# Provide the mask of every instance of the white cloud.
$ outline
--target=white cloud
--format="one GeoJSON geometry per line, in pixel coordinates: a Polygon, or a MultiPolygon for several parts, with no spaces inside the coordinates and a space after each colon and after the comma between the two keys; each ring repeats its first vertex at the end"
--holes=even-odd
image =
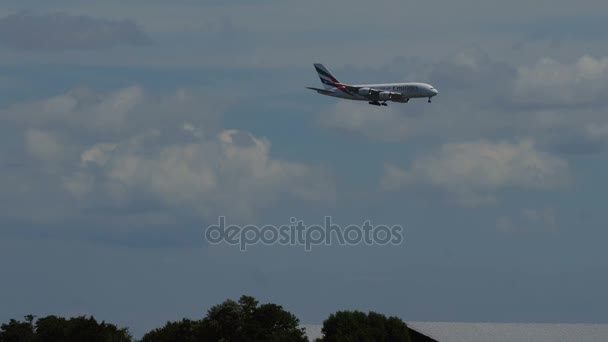
{"type": "Polygon", "coordinates": [[[168,94],[157,94],[145,91],[141,86],[133,85],[104,92],[84,87],[72,89],[62,94],[48,98],[10,105],[5,108],[0,108],[0,117],[17,125],[40,128],[49,127],[60,127],[71,135],[86,136],[91,139],[96,138],[103,139],[108,136],[124,138],[145,131],[150,131],[160,127],[176,127],[184,125],[184,131],[188,131],[188,125],[197,125],[200,135],[219,130],[220,106],[226,106],[226,102],[205,92],[180,89],[168,94]]]}
{"type": "Polygon", "coordinates": [[[140,87],[132,86],[120,90],[112,94],[106,99],[104,99],[91,108],[91,115],[95,117],[94,124],[97,127],[101,129],[117,129],[122,128],[127,115],[138,105],[143,102],[143,91],[140,87]]]}
{"type": "Polygon", "coordinates": [[[548,232],[555,231],[558,225],[558,220],[554,209],[549,207],[537,209],[532,208],[524,209],[518,214],[511,216],[501,216],[496,221],[496,226],[499,232],[510,234],[526,232],[548,232]]]}
{"type": "Polygon", "coordinates": [[[555,107],[605,104],[605,95],[608,90],[608,57],[596,58],[589,56],[583,56],[571,64],[562,63],[550,58],[544,58],[531,67],[519,67],[517,79],[514,84],[514,100],[518,103],[526,105],[550,107],[555,107]]]}
{"type": "MultiPolygon", "coordinates": [[[[488,53],[476,45],[461,49],[453,55],[449,55],[432,65],[429,76],[439,89],[443,88],[449,90],[448,94],[455,93],[457,97],[461,98],[466,93],[471,93],[470,88],[480,88],[483,92],[483,97],[505,96],[503,89],[507,87],[515,74],[515,71],[508,64],[492,59],[488,53]],[[492,87],[487,86],[492,83],[492,87]]],[[[479,97],[480,94],[474,92],[475,97],[479,97]]]]}
{"type": "Polygon", "coordinates": [[[64,148],[57,137],[52,133],[36,129],[29,129],[25,131],[25,148],[28,155],[37,160],[49,162],[55,162],[62,158],[64,152],[64,148]]]}
{"type": "Polygon", "coordinates": [[[23,11],[18,13],[9,15],[0,19],[0,43],[9,47],[23,50],[38,51],[82,50],[107,48],[118,45],[140,45],[150,43],[150,39],[133,21],[117,21],[93,18],[86,16],[74,16],[63,13],[37,14],[30,12],[23,11]]]}
{"type": "Polygon", "coordinates": [[[325,201],[335,198],[333,182],[328,172],[300,163],[273,159],[270,155],[270,142],[266,139],[256,137],[249,133],[235,130],[224,130],[214,137],[202,140],[196,136],[196,129],[190,125],[193,134],[190,141],[159,145],[156,140],[163,138],[162,133],[136,137],[117,144],[98,144],[82,152],[81,167],[72,178],[65,179],[64,184],[69,192],[78,196],[89,194],[97,196],[101,193],[118,202],[136,201],[140,198],[153,199],[172,209],[186,209],[200,216],[210,218],[227,215],[242,219],[252,218],[258,210],[277,204],[282,200],[325,201]],[[91,178],[93,180],[96,191],[90,192],[91,178]]]}
{"type": "Polygon", "coordinates": [[[372,107],[363,102],[356,102],[338,101],[334,107],[327,111],[322,112],[318,115],[318,119],[321,125],[328,128],[335,128],[355,133],[359,133],[376,140],[392,142],[406,139],[411,130],[410,124],[406,118],[395,109],[389,108],[372,107]]]}
{"type": "Polygon", "coordinates": [[[78,198],[80,198],[90,193],[93,188],[94,184],[93,185],[94,180],[92,176],[86,174],[81,172],[77,172],[77,173],[69,177],[62,177],[62,183],[65,189],[72,195],[78,198]]]}
{"type": "Polygon", "coordinates": [[[110,154],[115,150],[117,146],[116,144],[101,143],[97,144],[91,148],[84,151],[81,155],[81,165],[85,165],[88,163],[94,163],[100,166],[104,166],[111,156],[110,154]]]}
{"type": "Polygon", "coordinates": [[[131,86],[116,90],[108,94],[102,94],[86,88],[75,89],[61,95],[39,101],[13,105],[3,111],[1,115],[22,124],[37,125],[45,125],[56,123],[78,128],[82,128],[100,131],[113,130],[119,130],[123,128],[130,114],[145,101],[142,87],[137,86],[131,86]]]}
{"type": "MultiPolygon", "coordinates": [[[[76,206],[88,209],[84,211],[53,211],[57,216],[70,215],[79,218],[87,213],[108,210],[119,216],[142,211],[211,218],[226,214],[236,221],[256,217],[263,211],[291,201],[299,203],[327,202],[336,198],[332,174],[324,169],[296,161],[281,160],[272,157],[270,140],[239,130],[227,130],[219,127],[219,112],[214,107],[218,101],[207,101],[208,96],[181,89],[172,94],[159,96],[146,93],[137,85],[103,93],[84,88],[76,89],[55,97],[9,106],[0,110],[2,119],[19,132],[14,151],[25,151],[27,155],[13,157],[23,165],[30,165],[28,159],[42,162],[44,167],[27,168],[27,172],[13,173],[7,185],[15,189],[19,183],[28,185],[27,191],[21,193],[20,204],[38,201],[66,206],[76,206]],[[40,184],[28,182],[28,178],[35,178],[40,184]]],[[[14,215],[21,215],[17,211],[4,208],[14,215]]]]}
{"type": "Polygon", "coordinates": [[[542,190],[550,190],[567,184],[570,179],[570,173],[567,161],[538,150],[531,140],[522,140],[516,143],[505,142],[497,143],[481,140],[476,142],[444,144],[438,152],[417,158],[412,163],[409,169],[404,170],[391,165],[386,166],[382,184],[385,189],[394,190],[403,187],[418,185],[425,185],[441,189],[451,194],[454,200],[460,203],[474,205],[495,202],[495,193],[500,190],[512,188],[542,190]]]}

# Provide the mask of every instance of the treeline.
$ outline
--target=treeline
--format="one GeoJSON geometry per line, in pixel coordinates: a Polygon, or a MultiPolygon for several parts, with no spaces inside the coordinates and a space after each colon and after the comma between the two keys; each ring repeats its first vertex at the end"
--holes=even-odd
{"type": "MultiPolygon", "coordinates": [[[[143,336],[140,342],[265,342],[307,342],[308,340],[298,318],[278,305],[269,303],[260,305],[254,297],[242,296],[238,301],[228,300],[209,309],[206,316],[200,320],[183,319],[175,322],[167,322],[163,327],[152,330],[143,336]]],[[[120,328],[113,324],[98,321],[93,317],[82,316],[68,319],[54,316],[39,318],[30,315],[19,321],[14,319],[0,326],[0,342],[131,342],[136,341],[127,328],[120,328]]],[[[314,342],[354,341],[367,342],[411,342],[408,326],[401,319],[372,312],[367,314],[359,311],[342,311],[331,315],[324,323],[322,330],[323,336],[314,342]]]]}
{"type": "Polygon", "coordinates": [[[0,341],[5,342],[44,342],[48,341],[77,342],[87,341],[94,342],[128,342],[133,341],[132,337],[127,328],[119,329],[114,325],[96,321],[93,317],[78,317],[67,319],[55,316],[49,316],[37,319],[34,316],[30,315],[25,317],[24,321],[9,320],[11,321],[0,326],[0,341]]]}

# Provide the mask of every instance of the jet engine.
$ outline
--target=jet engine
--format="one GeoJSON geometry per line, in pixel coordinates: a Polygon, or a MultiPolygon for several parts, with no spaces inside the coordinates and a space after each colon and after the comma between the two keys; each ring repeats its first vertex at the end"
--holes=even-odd
{"type": "Polygon", "coordinates": [[[381,92],[378,94],[379,100],[384,101],[390,100],[392,97],[394,93],[390,92],[381,92]]]}
{"type": "Polygon", "coordinates": [[[372,90],[369,88],[360,88],[358,91],[359,94],[362,95],[366,96],[371,94],[372,90]]]}

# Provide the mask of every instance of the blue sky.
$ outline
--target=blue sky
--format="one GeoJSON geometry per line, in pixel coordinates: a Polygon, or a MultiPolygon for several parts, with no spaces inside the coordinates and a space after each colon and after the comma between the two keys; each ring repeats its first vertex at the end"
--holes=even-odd
{"type": "Polygon", "coordinates": [[[608,48],[605,41],[607,7],[602,1],[567,1],[465,2],[263,1],[253,2],[187,1],[99,1],[5,1],[0,8],[0,124],[0,198],[1,322],[28,314],[91,315],[131,327],[136,336],[169,320],[202,317],[209,306],[245,293],[286,306],[306,323],[316,324],[339,309],[375,310],[415,321],[567,322],[606,323],[608,272],[606,217],[608,122],[604,95],[608,89],[608,48]],[[338,224],[399,224],[405,226],[405,242],[399,246],[322,246],[308,253],[299,247],[255,246],[244,253],[232,246],[208,246],[202,230],[223,214],[234,223],[287,224],[292,216],[314,225],[330,214],[338,224]],[[320,84],[311,63],[322,62],[345,83],[419,81],[432,83],[441,92],[431,105],[423,100],[381,108],[319,96],[303,88],[320,84]]]}

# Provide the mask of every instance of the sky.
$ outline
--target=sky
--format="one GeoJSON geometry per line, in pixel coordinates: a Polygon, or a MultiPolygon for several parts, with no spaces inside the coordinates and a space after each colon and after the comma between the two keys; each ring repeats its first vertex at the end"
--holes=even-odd
{"type": "Polygon", "coordinates": [[[231,1],[78,1],[6,0],[0,6],[0,224],[0,322],[26,315],[90,315],[130,328],[136,337],[171,320],[203,317],[210,306],[244,294],[282,305],[308,324],[319,324],[332,312],[345,309],[374,310],[410,321],[608,323],[608,270],[606,216],[608,129],[605,95],[608,90],[608,46],[605,35],[608,6],[604,1],[446,1],[231,1]],[[404,242],[396,246],[318,246],[307,252],[302,246],[256,245],[243,252],[236,246],[208,244],[203,231],[223,216],[233,224],[288,224],[292,217],[317,225],[328,215],[339,225],[371,223],[404,226],[404,242]],[[381,107],[320,96],[304,87],[321,85],[312,65],[322,61],[343,83],[431,82],[440,92],[430,105],[423,99],[381,107]]]}

